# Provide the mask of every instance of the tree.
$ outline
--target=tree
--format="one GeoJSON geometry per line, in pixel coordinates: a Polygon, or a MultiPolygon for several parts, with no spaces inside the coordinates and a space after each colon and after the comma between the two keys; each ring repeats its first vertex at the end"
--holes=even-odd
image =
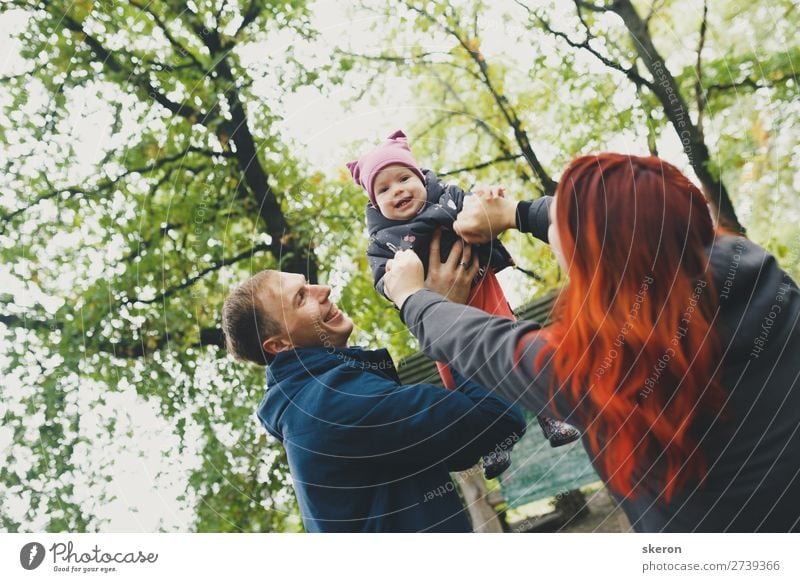
{"type": "MultiPolygon", "coordinates": [[[[606,4],[596,4],[579,0],[574,0],[575,8],[585,37],[579,41],[571,39],[569,35],[553,28],[543,16],[529,10],[530,17],[538,21],[548,32],[562,39],[571,47],[588,51],[604,65],[623,74],[636,85],[638,91],[648,90],[654,96],[679,138],[684,151],[712,206],[720,224],[736,232],[744,232],[744,227],[740,224],[727,189],[714,166],[704,135],[703,120],[708,91],[717,91],[750,85],[755,88],[759,86],[757,82],[749,78],[733,83],[705,87],[702,68],[708,21],[708,3],[703,2],[696,62],[693,73],[696,79],[694,87],[697,107],[696,116],[694,120],[678,81],[668,68],[664,57],[655,46],[654,38],[650,30],[650,22],[656,14],[659,3],[654,2],[647,16],[643,19],[630,0],[615,0],[606,4]],[[630,37],[630,49],[636,52],[623,56],[631,65],[624,65],[613,57],[606,56],[591,44],[599,38],[593,30],[586,14],[613,13],[620,17],[630,37]],[[638,63],[642,63],[651,76],[647,78],[638,72],[638,63]]],[[[787,77],[782,73],[781,81],[787,77]]]]}
{"type": "MultiPolygon", "coordinates": [[[[252,419],[264,383],[260,374],[220,360],[219,306],[230,283],[266,266],[305,274],[315,283],[319,275],[314,226],[305,219],[311,204],[300,193],[331,185],[299,165],[277,128],[277,116],[255,89],[253,72],[242,62],[242,52],[269,41],[277,30],[289,31],[300,40],[314,36],[303,2],[141,2],[134,0],[109,3],[15,1],[3,5],[3,11],[21,10],[28,22],[20,34],[25,72],[2,80],[13,99],[4,104],[3,134],[10,145],[2,179],[6,198],[0,222],[4,239],[3,259],[22,291],[3,295],[5,335],[18,345],[3,364],[22,398],[4,398],[4,425],[14,431],[9,454],[36,459],[30,467],[3,466],[2,479],[11,492],[29,501],[23,519],[2,516],[5,529],[14,531],[29,523],[41,523],[44,529],[80,531],[102,528],[102,520],[87,510],[72,482],[79,469],[76,452],[101,435],[116,435],[117,418],[105,417],[106,429],[93,434],[87,426],[113,392],[130,391],[155,404],[180,437],[176,457],[202,442],[185,501],[197,507],[196,529],[214,531],[296,529],[299,523],[283,454],[252,419]],[[112,116],[98,132],[99,156],[84,156],[70,133],[70,118],[85,102],[101,104],[112,116]],[[94,394],[79,410],[73,404],[82,392],[94,394]],[[34,427],[30,413],[43,411],[34,427]],[[265,446],[275,448],[275,454],[262,455],[265,446]],[[38,298],[26,304],[24,293],[38,298]]],[[[320,72],[307,71],[293,60],[290,49],[269,69],[269,79],[285,95],[298,86],[313,83],[320,72]]],[[[110,460],[92,474],[93,484],[104,479],[110,460]]]]}
{"type": "MultiPolygon", "coordinates": [[[[655,155],[665,119],[677,137],[689,163],[722,225],[739,232],[744,230],[722,176],[723,170],[708,147],[705,127],[725,110],[725,94],[741,97],[741,93],[768,89],[779,99],[791,99],[781,91],[793,82],[792,61],[797,59],[797,49],[790,44],[786,51],[776,42],[767,58],[752,52],[730,58],[733,47],[713,34],[736,21],[747,23],[748,14],[733,14],[726,5],[710,16],[707,3],[697,3],[697,45],[689,50],[684,35],[677,44],[654,34],[654,27],[665,33],[688,11],[685,3],[653,2],[643,18],[630,0],[597,3],[575,0],[571,16],[561,5],[535,7],[519,1],[505,11],[476,2],[467,7],[450,3],[418,3],[410,0],[399,2],[401,19],[396,29],[405,33],[412,24],[405,50],[398,53],[395,43],[378,54],[346,55],[374,63],[391,63],[419,75],[428,74],[443,86],[421,94],[444,106],[438,118],[420,123],[422,133],[434,128],[440,135],[471,126],[491,136],[495,151],[476,163],[464,164],[466,170],[481,170],[493,165],[525,160],[543,193],[552,194],[556,184],[541,153],[548,142],[537,135],[546,116],[533,105],[548,95],[535,85],[537,81],[549,88],[567,83],[572,90],[590,91],[606,98],[606,104],[582,98],[576,104],[589,117],[610,106],[620,114],[621,129],[630,130],[636,122],[643,127],[649,149],[655,155]],[[485,41],[494,41],[488,30],[510,39],[517,32],[514,54],[496,52],[489,57],[481,48],[485,41]],[[631,83],[632,107],[621,112],[617,102],[608,103],[609,87],[619,94],[621,81],[631,83]],[[687,52],[694,55],[692,65],[673,73],[664,55],[683,57],[687,52]],[[450,49],[442,41],[435,51],[419,39],[427,35],[435,39],[450,38],[450,49]],[[583,54],[602,66],[606,72],[584,64],[583,54]],[[526,66],[534,83],[521,84],[526,66]],[[558,42],[554,44],[541,37],[542,31],[558,42]]],[[[608,135],[615,125],[606,123],[604,127],[591,127],[608,135]]],[[[558,100],[559,108],[571,108],[569,101],[558,100]]],[[[792,12],[791,3],[783,3],[786,16],[792,12]]]]}

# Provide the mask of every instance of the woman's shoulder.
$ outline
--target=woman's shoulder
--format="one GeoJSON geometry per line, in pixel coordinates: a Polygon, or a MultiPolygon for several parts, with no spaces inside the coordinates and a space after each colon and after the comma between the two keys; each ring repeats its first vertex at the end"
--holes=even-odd
{"type": "Polygon", "coordinates": [[[766,278],[773,276],[782,276],[783,273],[774,256],[765,249],[753,241],[743,236],[723,233],[716,236],[714,241],[708,250],[710,263],[721,298],[726,298],[735,292],[740,293],[746,291],[749,296],[756,286],[766,278]]]}
{"type": "Polygon", "coordinates": [[[753,241],[742,235],[718,231],[711,246],[711,252],[723,257],[732,256],[736,254],[740,255],[744,254],[753,255],[768,255],[768,251],[753,241]]]}
{"type": "Polygon", "coordinates": [[[774,335],[779,327],[787,329],[794,327],[800,312],[800,295],[796,283],[780,266],[774,256],[761,246],[743,236],[719,235],[709,250],[709,259],[712,266],[721,315],[720,323],[730,344],[728,353],[743,356],[751,351],[754,339],[761,333],[766,322],[774,335]]]}

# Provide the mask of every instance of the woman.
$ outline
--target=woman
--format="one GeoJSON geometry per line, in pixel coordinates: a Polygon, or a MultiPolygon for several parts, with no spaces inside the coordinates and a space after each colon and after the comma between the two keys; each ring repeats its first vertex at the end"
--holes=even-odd
{"type": "Polygon", "coordinates": [[[529,214],[530,205],[492,196],[473,197],[454,226],[467,242],[478,242],[514,227],[549,241],[569,281],[557,298],[553,324],[546,327],[489,316],[423,289],[422,266],[414,253],[399,253],[390,264],[385,287],[428,357],[452,362],[456,369],[538,414],[547,412],[582,429],[584,445],[596,469],[638,531],[797,531],[800,526],[800,336],[800,291],[766,251],[745,238],[716,232],[703,195],[679,170],[658,158],[605,154],[577,158],[563,174],[548,217],[529,214]]]}

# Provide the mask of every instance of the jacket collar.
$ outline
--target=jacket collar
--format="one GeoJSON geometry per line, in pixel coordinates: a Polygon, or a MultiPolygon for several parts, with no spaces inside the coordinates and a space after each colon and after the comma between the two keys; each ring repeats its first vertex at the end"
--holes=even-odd
{"type": "Polygon", "coordinates": [[[393,361],[387,349],[367,350],[357,346],[343,348],[335,348],[317,347],[299,348],[289,351],[279,353],[266,370],[268,387],[286,380],[296,380],[326,372],[337,367],[343,366],[383,374],[399,382],[393,361]]]}

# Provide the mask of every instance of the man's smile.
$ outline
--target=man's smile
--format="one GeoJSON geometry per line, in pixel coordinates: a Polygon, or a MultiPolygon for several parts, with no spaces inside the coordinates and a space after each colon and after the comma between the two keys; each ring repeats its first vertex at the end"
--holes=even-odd
{"type": "Polygon", "coordinates": [[[323,320],[323,322],[328,323],[339,320],[341,315],[341,311],[334,305],[332,305],[328,313],[323,320]]]}

